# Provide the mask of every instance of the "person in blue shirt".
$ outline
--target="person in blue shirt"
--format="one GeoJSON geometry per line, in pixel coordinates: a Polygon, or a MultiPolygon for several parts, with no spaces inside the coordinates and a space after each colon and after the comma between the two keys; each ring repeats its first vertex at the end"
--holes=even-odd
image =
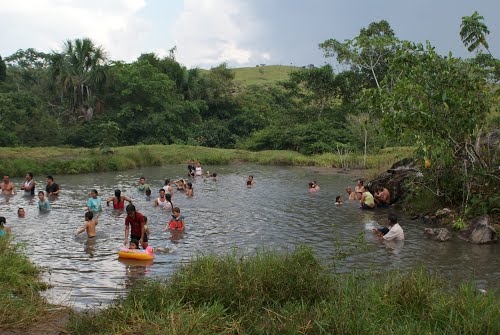
{"type": "Polygon", "coordinates": [[[38,203],[38,207],[40,211],[49,211],[51,208],[49,200],[45,197],[45,195],[44,191],[39,191],[38,194],[38,199],[39,197],[38,203]]]}
{"type": "Polygon", "coordinates": [[[101,197],[98,196],[98,192],[96,189],[92,189],[90,195],[91,196],[89,199],[87,203],[87,210],[94,213],[94,215],[95,215],[99,214],[102,210],[102,201],[101,197]]]}
{"type": "Polygon", "coordinates": [[[11,228],[6,226],[5,227],[6,219],[5,217],[0,217],[0,237],[7,235],[11,233],[11,228]]]}

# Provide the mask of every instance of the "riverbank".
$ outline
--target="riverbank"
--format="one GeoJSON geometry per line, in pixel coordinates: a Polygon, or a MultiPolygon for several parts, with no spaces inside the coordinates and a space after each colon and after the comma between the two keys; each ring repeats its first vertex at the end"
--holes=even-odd
{"type": "Polygon", "coordinates": [[[332,271],[334,265],[322,265],[310,248],[300,247],[289,253],[261,251],[254,255],[242,255],[234,254],[223,256],[206,255],[198,257],[167,279],[147,280],[133,287],[127,296],[105,309],[71,314],[68,325],[71,334],[79,335],[92,334],[131,334],[139,332],[149,334],[391,334],[454,334],[458,333],[477,334],[499,334],[500,322],[497,317],[500,309],[500,302],[491,294],[481,294],[470,284],[452,285],[421,269],[403,273],[395,271],[384,273],[375,272],[369,273],[338,274],[332,271]]]}
{"type": "Polygon", "coordinates": [[[387,169],[395,162],[413,155],[413,147],[403,147],[387,148],[366,157],[366,166],[362,155],[356,154],[339,155],[332,153],[327,153],[319,155],[307,156],[291,151],[263,151],[257,152],[235,149],[223,149],[181,145],[138,145],[132,146],[98,149],[45,147],[41,148],[0,148],[0,170],[3,174],[13,177],[22,177],[29,171],[36,175],[79,174],[85,173],[126,170],[140,167],[159,166],[170,164],[184,164],[193,159],[205,165],[222,165],[241,162],[255,163],[263,165],[305,166],[349,171],[355,169],[381,171],[387,169]]]}

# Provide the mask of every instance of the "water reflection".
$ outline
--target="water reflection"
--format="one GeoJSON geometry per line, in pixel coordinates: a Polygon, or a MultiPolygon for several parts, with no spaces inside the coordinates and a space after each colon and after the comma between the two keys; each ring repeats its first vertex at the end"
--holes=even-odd
{"type": "MultiPolygon", "coordinates": [[[[358,202],[345,200],[343,206],[334,206],[335,196],[344,194],[346,186],[353,185],[357,177],[340,174],[315,173],[309,169],[244,165],[204,167],[217,173],[217,182],[201,178],[191,179],[196,192],[193,198],[188,198],[182,193],[174,191],[172,201],[185,217],[186,232],[173,234],[164,230],[171,213],[157,207],[136,189],[140,176],[145,176],[155,195],[167,179],[175,180],[185,176],[185,165],[174,165],[158,168],[148,168],[116,173],[102,173],[71,176],[56,176],[62,193],[52,201],[52,210],[42,216],[32,198],[20,194],[0,197],[0,215],[5,216],[17,241],[25,243],[27,255],[37,264],[47,269],[45,279],[55,288],[46,293],[52,302],[61,302],[60,295],[66,304],[78,307],[105,305],[128,288],[132,283],[145,277],[170,275],[182,264],[188,262],[194,255],[211,253],[226,254],[234,249],[247,252],[269,248],[290,251],[300,244],[310,245],[327,264],[335,261],[335,270],[345,272],[378,269],[394,269],[409,270],[421,265],[454,280],[474,279],[478,286],[485,289],[500,288],[500,270],[495,262],[500,256],[499,245],[476,246],[457,239],[446,243],[430,241],[423,234],[423,224],[401,217],[399,221],[405,232],[406,241],[397,245],[391,245],[376,238],[371,230],[375,222],[384,223],[390,210],[362,211],[358,202]],[[117,258],[117,251],[123,246],[126,212],[104,206],[97,228],[97,238],[90,243],[85,236],[74,237],[75,230],[82,225],[89,191],[95,188],[102,195],[113,194],[116,188],[131,198],[138,211],[148,217],[148,226],[151,232],[149,244],[157,249],[154,262],[145,264],[132,263],[117,258]],[[322,188],[319,192],[310,195],[307,184],[315,179],[322,188]],[[17,218],[18,207],[25,207],[26,219],[17,218]],[[251,188],[246,188],[246,179],[253,174],[255,182],[251,188]]],[[[35,178],[38,186],[42,183],[35,178]]]]}

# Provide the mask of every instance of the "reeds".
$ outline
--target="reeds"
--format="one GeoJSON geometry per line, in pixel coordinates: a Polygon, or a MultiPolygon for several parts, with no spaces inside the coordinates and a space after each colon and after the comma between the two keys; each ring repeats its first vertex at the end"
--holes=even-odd
{"type": "Polygon", "coordinates": [[[132,334],[138,332],[150,334],[498,334],[500,330],[500,304],[493,294],[481,294],[469,284],[451,284],[443,281],[437,276],[420,269],[406,273],[394,272],[387,273],[335,274],[320,264],[310,248],[300,247],[292,253],[284,253],[262,251],[252,256],[245,256],[234,253],[227,256],[206,255],[197,257],[168,279],[158,279],[146,280],[134,287],[127,296],[106,309],[72,314],[68,328],[74,334],[132,334]]]}
{"type": "Polygon", "coordinates": [[[51,174],[74,174],[109,171],[117,171],[148,166],[160,166],[170,164],[183,164],[192,159],[200,161],[207,165],[223,165],[240,162],[249,162],[264,165],[309,166],[351,169],[372,169],[379,170],[389,168],[391,164],[399,160],[413,155],[413,148],[388,148],[367,157],[367,163],[364,167],[362,155],[351,153],[330,153],[308,156],[292,151],[286,151],[272,150],[257,152],[235,149],[226,149],[181,145],[138,145],[136,146],[118,147],[107,150],[95,149],[81,149],[47,147],[41,148],[0,148],[0,170],[5,175],[16,177],[24,176],[28,170],[36,175],[51,174]]]}

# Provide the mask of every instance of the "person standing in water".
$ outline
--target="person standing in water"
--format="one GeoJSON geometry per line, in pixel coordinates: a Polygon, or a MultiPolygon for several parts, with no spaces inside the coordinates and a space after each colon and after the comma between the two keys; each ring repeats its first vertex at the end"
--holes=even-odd
{"type": "Polygon", "coordinates": [[[98,223],[98,219],[99,215],[96,215],[95,220],[92,212],[86,212],[85,215],[85,223],[75,234],[75,236],[77,236],[81,233],[85,231],[87,232],[87,236],[89,239],[97,237],[96,236],[96,227],[98,223]]]}
{"type": "Polygon", "coordinates": [[[11,228],[5,225],[6,223],[6,218],[4,217],[0,217],[0,237],[11,234],[11,228]]]}
{"type": "Polygon", "coordinates": [[[125,222],[125,239],[124,244],[125,246],[129,244],[129,240],[128,239],[130,234],[131,240],[137,239],[145,250],[148,246],[148,237],[146,233],[144,228],[145,224],[144,217],[141,213],[137,212],[135,207],[132,203],[126,206],[127,216],[125,222]]]}
{"type": "Polygon", "coordinates": [[[17,194],[16,193],[16,189],[14,185],[10,180],[8,175],[5,175],[4,174],[2,183],[0,183],[0,189],[2,190],[2,194],[7,195],[17,194]]]}
{"type": "Polygon", "coordinates": [[[24,183],[22,184],[21,185],[21,189],[25,191],[25,195],[35,196],[35,182],[33,179],[33,173],[31,173],[31,172],[26,174],[26,179],[24,183]]]}
{"type": "Polygon", "coordinates": [[[98,192],[96,189],[92,189],[90,193],[90,197],[87,202],[87,211],[93,212],[95,216],[96,215],[99,214],[102,210],[102,201],[101,197],[98,196],[98,192]]]}
{"type": "Polygon", "coordinates": [[[115,196],[108,198],[106,202],[106,205],[109,206],[109,203],[112,202],[113,204],[113,208],[116,209],[124,209],[124,205],[125,201],[132,203],[132,201],[130,198],[121,195],[121,190],[117,189],[115,191],[115,196]]]}

